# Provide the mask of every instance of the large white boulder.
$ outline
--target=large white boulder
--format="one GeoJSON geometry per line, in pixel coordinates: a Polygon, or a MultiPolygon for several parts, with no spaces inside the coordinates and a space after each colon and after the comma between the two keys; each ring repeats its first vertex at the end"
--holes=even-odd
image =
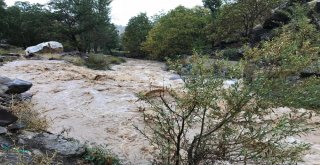
{"type": "Polygon", "coordinates": [[[32,54],[30,53],[45,52],[62,52],[63,50],[63,45],[61,43],[54,41],[48,41],[50,42],[45,42],[38,44],[39,45],[29,47],[25,50],[26,54],[27,55],[32,54]]]}

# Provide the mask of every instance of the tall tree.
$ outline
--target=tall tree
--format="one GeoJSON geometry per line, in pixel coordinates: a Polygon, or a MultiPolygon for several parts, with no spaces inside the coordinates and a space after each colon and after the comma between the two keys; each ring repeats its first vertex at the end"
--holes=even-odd
{"type": "Polygon", "coordinates": [[[150,31],[147,38],[146,42],[143,43],[143,50],[144,50],[151,54],[151,58],[162,60],[166,57],[175,57],[178,55],[185,55],[192,54],[193,49],[200,50],[205,49],[208,45],[206,34],[204,29],[210,20],[210,13],[206,10],[202,8],[198,8],[188,9],[182,6],[180,6],[169,12],[167,15],[161,17],[159,20],[150,31]]]}
{"type": "Polygon", "coordinates": [[[6,13],[4,28],[4,38],[6,38],[10,44],[18,46],[26,47],[32,45],[45,41],[51,38],[50,35],[52,31],[53,20],[51,18],[51,14],[43,5],[37,4],[31,4],[27,2],[16,2],[14,6],[7,8],[6,13]]]}
{"type": "Polygon", "coordinates": [[[4,1],[2,0],[0,0],[0,41],[2,37],[4,32],[3,33],[4,29],[4,21],[5,13],[5,9],[4,9],[6,5],[4,1]]]}
{"type": "Polygon", "coordinates": [[[130,51],[131,56],[133,56],[138,57],[138,56],[142,57],[146,54],[141,50],[141,44],[145,41],[149,31],[151,30],[152,26],[151,22],[146,14],[147,13],[140,13],[140,14],[130,19],[123,35],[122,42],[123,45],[125,49],[126,50],[130,51]]]}
{"type": "Polygon", "coordinates": [[[219,8],[219,12],[217,12],[212,23],[208,25],[209,32],[211,30],[209,37],[212,42],[212,45],[218,44],[222,41],[240,41],[248,39],[252,33],[253,28],[257,25],[262,23],[264,19],[268,17],[272,13],[272,9],[276,8],[283,0],[233,0],[226,3],[219,8]]]}
{"type": "Polygon", "coordinates": [[[110,23],[110,10],[109,6],[112,0],[52,0],[50,3],[55,12],[56,17],[60,24],[61,33],[65,34],[67,37],[67,39],[71,45],[81,51],[90,51],[93,47],[96,52],[99,46],[102,50],[105,47],[110,47],[110,45],[116,45],[112,42],[117,42],[117,39],[113,37],[113,41],[104,43],[104,40],[110,40],[106,34],[112,34],[116,33],[114,25],[110,23]],[[111,43],[107,46],[106,43],[111,43]]]}

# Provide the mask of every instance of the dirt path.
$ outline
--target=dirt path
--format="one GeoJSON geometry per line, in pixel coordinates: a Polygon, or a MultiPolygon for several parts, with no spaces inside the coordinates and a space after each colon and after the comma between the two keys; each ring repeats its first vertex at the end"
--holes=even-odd
{"type": "MultiPolygon", "coordinates": [[[[160,88],[163,86],[177,88],[182,86],[182,80],[174,80],[175,75],[169,72],[163,71],[164,64],[150,61],[128,59],[126,63],[112,67],[113,71],[97,71],[75,66],[59,61],[16,61],[6,64],[0,68],[0,75],[12,78],[18,78],[30,81],[34,84],[30,92],[34,95],[32,100],[36,109],[46,115],[51,121],[51,125],[50,132],[57,133],[65,132],[69,137],[73,137],[83,142],[87,142],[91,144],[107,144],[112,151],[122,159],[126,160],[125,164],[150,164],[152,147],[149,146],[145,138],[134,129],[133,125],[142,126],[143,122],[140,111],[138,113],[138,108],[141,104],[135,94],[141,92],[145,92],[152,88],[160,88]]],[[[302,140],[313,143],[311,152],[305,158],[304,165],[320,165],[320,130],[312,134],[302,138],[302,140]]]]}

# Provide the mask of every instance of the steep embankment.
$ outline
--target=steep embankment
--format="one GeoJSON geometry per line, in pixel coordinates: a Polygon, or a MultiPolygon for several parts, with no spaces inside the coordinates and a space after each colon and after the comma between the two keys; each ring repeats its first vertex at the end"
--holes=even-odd
{"type": "MultiPolygon", "coordinates": [[[[148,145],[148,141],[134,129],[133,125],[143,127],[143,121],[141,114],[138,110],[141,104],[135,94],[141,92],[145,92],[153,88],[160,88],[163,86],[170,86],[174,88],[178,88],[182,86],[182,80],[172,73],[163,70],[165,64],[149,61],[128,59],[126,63],[112,67],[112,71],[97,71],[75,66],[59,61],[16,61],[6,64],[0,68],[0,75],[12,78],[18,78],[32,82],[33,86],[30,91],[34,95],[32,100],[35,109],[43,113],[52,123],[49,131],[55,133],[59,133],[63,132],[70,137],[78,139],[84,142],[87,141],[91,144],[107,144],[112,151],[125,161],[124,164],[151,164],[148,160],[152,160],[150,153],[154,150],[148,145]]],[[[301,164],[310,165],[319,165],[320,159],[320,141],[317,137],[320,135],[320,131],[316,131],[313,135],[309,135],[301,139],[313,143],[311,153],[305,157],[306,162],[301,164]]],[[[285,107],[280,109],[280,111],[286,111],[285,107]]]]}

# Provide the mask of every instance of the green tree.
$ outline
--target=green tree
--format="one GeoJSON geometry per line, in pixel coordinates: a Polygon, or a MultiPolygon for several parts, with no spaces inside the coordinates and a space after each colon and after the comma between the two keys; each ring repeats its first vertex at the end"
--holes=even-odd
{"type": "Polygon", "coordinates": [[[140,14],[136,16],[131,18],[129,21],[122,38],[122,43],[125,49],[126,50],[130,51],[131,56],[136,57],[143,57],[145,56],[145,52],[143,52],[141,48],[141,44],[146,41],[146,38],[148,34],[152,27],[152,23],[151,22],[146,14],[147,13],[140,13],[140,14]]]}
{"type": "Polygon", "coordinates": [[[49,11],[45,9],[43,5],[37,4],[31,4],[27,2],[16,2],[15,5],[6,9],[6,15],[4,19],[5,20],[4,29],[4,38],[8,40],[9,43],[14,45],[19,46],[25,47],[37,44],[40,42],[46,41],[53,38],[50,36],[53,29],[52,26],[54,22],[49,11]]]}
{"type": "Polygon", "coordinates": [[[5,7],[6,5],[4,1],[2,0],[0,0],[0,41],[2,37],[4,32],[4,25],[5,11],[5,7]]]}
{"type": "Polygon", "coordinates": [[[58,28],[63,35],[67,37],[67,42],[71,44],[71,46],[76,48],[80,51],[89,52],[93,49],[96,53],[100,47],[101,50],[110,49],[117,45],[118,39],[116,35],[116,30],[113,24],[110,23],[110,7],[111,0],[51,0],[50,5],[54,10],[56,18],[59,23],[59,27],[58,28]],[[109,33],[111,37],[107,36],[109,33]]]}
{"type": "Polygon", "coordinates": [[[156,59],[162,60],[166,57],[175,57],[178,55],[188,55],[192,54],[193,49],[199,50],[204,50],[208,45],[204,28],[210,20],[210,14],[208,10],[202,8],[198,8],[188,9],[182,6],[179,6],[164,16],[162,16],[150,31],[147,38],[146,42],[143,43],[143,50],[151,54],[151,58],[156,59]]]}
{"type": "Polygon", "coordinates": [[[202,1],[204,5],[204,7],[209,8],[212,14],[215,15],[221,6],[222,4],[222,0],[202,0],[202,1]]]}
{"type": "Polygon", "coordinates": [[[263,0],[265,1],[257,0],[236,0],[226,3],[219,8],[219,12],[217,12],[212,23],[208,25],[208,29],[210,34],[208,37],[212,41],[212,45],[218,44],[222,41],[246,41],[251,36],[253,28],[257,25],[262,23],[267,17],[271,15],[271,10],[279,6],[284,0],[263,0]]]}

